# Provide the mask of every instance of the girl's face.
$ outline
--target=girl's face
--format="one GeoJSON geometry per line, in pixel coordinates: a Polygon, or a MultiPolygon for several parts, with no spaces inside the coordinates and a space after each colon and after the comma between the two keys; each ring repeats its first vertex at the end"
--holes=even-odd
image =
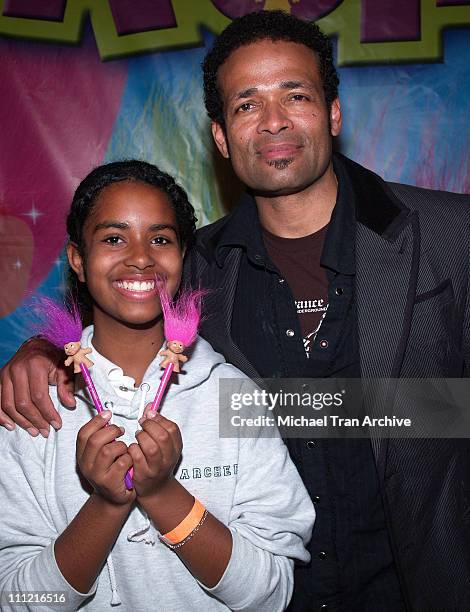
{"type": "Polygon", "coordinates": [[[168,292],[174,296],[181,281],[183,254],[178,242],[176,219],[166,194],[153,186],[138,181],[113,183],[102,190],[95,203],[94,209],[87,219],[83,228],[84,255],[80,254],[74,244],[67,246],[70,265],[77,274],[80,281],[85,282],[94,301],[94,323],[101,324],[110,319],[132,326],[153,324],[162,312],[155,283],[155,273],[166,278],[168,292]]]}

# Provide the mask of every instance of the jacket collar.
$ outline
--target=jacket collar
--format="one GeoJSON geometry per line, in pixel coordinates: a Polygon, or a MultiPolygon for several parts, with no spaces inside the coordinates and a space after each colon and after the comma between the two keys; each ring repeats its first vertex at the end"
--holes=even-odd
{"type": "Polygon", "coordinates": [[[249,193],[245,193],[234,211],[226,218],[226,222],[218,233],[213,236],[209,244],[209,247],[216,262],[219,267],[223,267],[228,254],[233,247],[237,247],[246,251],[248,256],[254,261],[259,258],[260,251],[262,250],[264,256],[264,248],[261,238],[261,227],[256,204],[253,197],[249,193]]]}
{"type": "Polygon", "coordinates": [[[334,154],[334,163],[340,163],[348,175],[356,198],[356,220],[383,238],[393,241],[400,232],[404,223],[408,221],[410,209],[394,195],[385,181],[376,174],[346,157],[340,154],[334,154]]]}

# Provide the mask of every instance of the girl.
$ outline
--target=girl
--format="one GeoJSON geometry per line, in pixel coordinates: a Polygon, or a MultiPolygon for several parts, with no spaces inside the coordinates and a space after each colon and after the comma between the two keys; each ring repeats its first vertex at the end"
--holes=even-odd
{"type": "MultiPolygon", "coordinates": [[[[183,255],[195,236],[195,214],[183,190],[167,175],[148,163],[133,161],[107,164],[96,169],[78,186],[67,221],[69,240],[67,251],[70,267],[81,288],[86,288],[95,324],[83,330],[82,346],[91,348],[92,373],[97,391],[108,409],[96,417],[85,392],[79,391],[76,411],[62,410],[63,429],[44,438],[31,438],[21,429],[0,432],[2,512],[0,518],[0,589],[3,593],[2,610],[14,609],[17,601],[37,611],[37,593],[45,594],[48,610],[59,597],[62,610],[102,610],[121,603],[124,610],[278,610],[286,608],[292,589],[293,559],[309,561],[304,546],[310,537],[314,512],[303,485],[280,438],[220,438],[218,430],[218,379],[238,378],[241,389],[250,382],[200,338],[196,340],[189,362],[165,396],[162,414],[149,413],[138,429],[138,408],[154,396],[161,374],[158,353],[164,342],[161,308],[154,274],[164,277],[171,296],[177,292],[181,279],[183,255]],[[134,470],[134,489],[126,490],[123,478],[131,466],[134,470]]],[[[52,386],[50,392],[56,407],[60,403],[52,386]]]]}

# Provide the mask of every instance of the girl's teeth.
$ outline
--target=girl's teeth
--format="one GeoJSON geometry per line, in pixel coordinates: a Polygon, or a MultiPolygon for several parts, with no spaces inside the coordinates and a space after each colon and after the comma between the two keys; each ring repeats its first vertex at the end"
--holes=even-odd
{"type": "Polygon", "coordinates": [[[123,288],[130,291],[150,291],[154,289],[154,281],[135,281],[131,282],[125,281],[118,281],[118,287],[123,288]]]}

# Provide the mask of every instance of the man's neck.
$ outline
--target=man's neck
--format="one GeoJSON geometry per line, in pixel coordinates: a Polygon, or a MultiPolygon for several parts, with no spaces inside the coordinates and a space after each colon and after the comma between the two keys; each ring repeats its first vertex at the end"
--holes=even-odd
{"type": "Polygon", "coordinates": [[[300,192],[288,195],[275,197],[255,197],[261,225],[270,233],[280,237],[289,238],[300,238],[315,233],[329,223],[336,201],[338,189],[338,183],[331,164],[321,179],[300,192]]]}

